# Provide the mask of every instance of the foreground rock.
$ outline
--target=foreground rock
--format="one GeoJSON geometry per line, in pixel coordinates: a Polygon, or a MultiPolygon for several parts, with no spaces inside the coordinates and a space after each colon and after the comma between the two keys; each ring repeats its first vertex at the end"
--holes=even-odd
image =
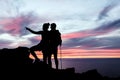
{"type": "Polygon", "coordinates": [[[33,64],[33,60],[30,58],[29,57],[30,53],[29,52],[29,48],[25,47],[20,47],[13,49],[9,49],[5,48],[0,50],[0,71],[1,79],[9,79],[14,80],[12,79],[18,80],[16,79],[23,80],[27,79],[42,80],[120,80],[120,77],[116,78],[112,78],[106,77],[98,73],[96,69],[90,70],[86,72],[80,73],[75,73],[75,69],[74,68],[60,69],[57,70],[49,67],[48,65],[41,61],[35,61],[33,64]]]}

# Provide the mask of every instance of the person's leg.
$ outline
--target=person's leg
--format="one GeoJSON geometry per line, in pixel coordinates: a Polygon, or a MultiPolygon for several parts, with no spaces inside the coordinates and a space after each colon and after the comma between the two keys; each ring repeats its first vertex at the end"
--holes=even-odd
{"type": "Polygon", "coordinates": [[[32,55],[36,60],[40,60],[39,59],[35,53],[35,51],[37,47],[38,46],[34,46],[30,48],[30,52],[32,55]]]}
{"type": "Polygon", "coordinates": [[[49,54],[48,57],[48,64],[52,69],[52,65],[51,56],[53,55],[49,54]]]}
{"type": "Polygon", "coordinates": [[[56,68],[57,70],[58,68],[58,59],[57,52],[58,54],[57,49],[58,48],[54,48],[54,49],[53,53],[54,51],[53,55],[54,53],[54,57],[56,68]]]}
{"type": "Polygon", "coordinates": [[[47,64],[47,56],[45,52],[46,51],[42,51],[43,55],[43,62],[47,64]]]}
{"type": "Polygon", "coordinates": [[[51,55],[50,50],[49,52],[49,48],[48,50],[44,49],[46,50],[42,50],[43,56],[43,63],[44,61],[47,65],[48,63],[48,66],[52,68],[51,55]]]}

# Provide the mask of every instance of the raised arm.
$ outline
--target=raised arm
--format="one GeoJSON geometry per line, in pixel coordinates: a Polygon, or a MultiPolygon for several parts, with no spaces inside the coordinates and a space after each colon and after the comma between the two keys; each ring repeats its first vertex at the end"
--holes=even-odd
{"type": "Polygon", "coordinates": [[[31,29],[26,27],[26,31],[27,30],[34,34],[42,34],[42,31],[36,31],[38,32],[31,30],[31,29]]]}

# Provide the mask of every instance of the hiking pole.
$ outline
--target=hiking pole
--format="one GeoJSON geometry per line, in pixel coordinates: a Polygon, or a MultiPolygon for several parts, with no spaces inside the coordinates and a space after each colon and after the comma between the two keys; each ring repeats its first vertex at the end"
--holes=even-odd
{"type": "Polygon", "coordinates": [[[61,68],[62,70],[62,55],[61,44],[59,48],[60,48],[60,56],[61,68]]]}

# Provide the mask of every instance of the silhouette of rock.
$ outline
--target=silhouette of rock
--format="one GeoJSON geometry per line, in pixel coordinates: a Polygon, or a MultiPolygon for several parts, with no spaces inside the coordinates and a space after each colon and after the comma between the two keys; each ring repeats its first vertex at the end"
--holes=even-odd
{"type": "Polygon", "coordinates": [[[98,73],[99,72],[95,69],[86,71],[87,72],[79,73],[75,73],[75,68],[59,69],[54,69],[49,67],[48,65],[41,61],[35,61],[33,64],[33,60],[29,58],[30,53],[29,52],[29,48],[25,47],[17,47],[19,48],[11,49],[5,48],[0,50],[0,65],[1,63],[0,68],[1,78],[3,77],[4,79],[8,78],[13,80],[14,78],[15,80],[19,78],[20,79],[32,79],[36,80],[35,79],[45,80],[49,79],[47,80],[120,80],[120,77],[114,78],[106,77],[105,75],[105,77],[98,73]]]}
{"type": "Polygon", "coordinates": [[[92,69],[94,70],[88,70],[87,72],[83,72],[81,75],[80,73],[78,78],[81,80],[102,80],[103,78],[103,76],[102,75],[98,73],[96,69],[92,69]]]}
{"type": "Polygon", "coordinates": [[[11,49],[5,48],[0,50],[0,64],[28,64],[32,63],[32,59],[29,58],[30,53],[29,52],[29,48],[25,47],[17,47],[19,48],[11,49]]]}

